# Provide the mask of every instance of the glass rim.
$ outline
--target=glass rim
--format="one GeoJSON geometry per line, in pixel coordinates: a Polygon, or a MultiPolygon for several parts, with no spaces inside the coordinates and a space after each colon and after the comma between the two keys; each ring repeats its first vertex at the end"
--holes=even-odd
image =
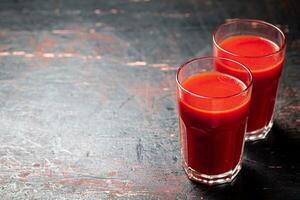
{"type": "MultiPolygon", "coordinates": [[[[251,87],[253,84],[253,76],[250,70],[244,65],[234,60],[222,57],[209,56],[205,56],[203,57],[194,58],[190,60],[189,60],[181,65],[177,70],[176,75],[176,82],[179,87],[185,92],[189,94],[198,98],[207,99],[224,99],[233,97],[238,96],[248,91],[251,87]],[[247,86],[243,90],[235,94],[226,96],[216,97],[212,97],[200,95],[197,94],[192,92],[185,88],[183,86],[180,82],[179,79],[179,74],[182,69],[189,64],[200,60],[206,60],[208,59],[212,60],[219,59],[229,61],[239,65],[240,66],[244,69],[245,69],[248,74],[249,74],[250,80],[249,84],[246,85],[242,80],[242,82],[247,86]]],[[[237,79],[241,81],[241,80],[237,78],[237,79]]]]}
{"type": "Polygon", "coordinates": [[[243,19],[235,18],[237,19],[232,19],[229,21],[221,24],[214,30],[213,35],[213,44],[220,50],[226,53],[236,57],[247,58],[257,58],[268,57],[277,54],[281,52],[285,49],[287,41],[287,39],[285,35],[281,29],[276,26],[272,24],[262,20],[252,19],[243,19]],[[272,28],[278,31],[283,39],[283,44],[279,46],[279,49],[271,53],[263,55],[255,56],[245,56],[234,53],[224,49],[225,48],[220,47],[218,43],[216,42],[215,37],[216,34],[221,27],[229,24],[233,24],[237,22],[255,22],[259,24],[263,24],[272,28]]]}

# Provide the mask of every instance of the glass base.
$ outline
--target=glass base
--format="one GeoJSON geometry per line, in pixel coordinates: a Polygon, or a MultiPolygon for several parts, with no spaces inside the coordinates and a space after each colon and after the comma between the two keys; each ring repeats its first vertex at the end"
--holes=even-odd
{"type": "Polygon", "coordinates": [[[189,179],[202,183],[208,185],[215,185],[227,183],[232,182],[241,169],[241,160],[234,169],[224,173],[215,175],[208,175],[200,173],[190,167],[184,162],[183,163],[183,167],[189,179]]]}
{"type": "Polygon", "coordinates": [[[245,141],[255,141],[263,139],[265,139],[270,131],[273,125],[273,120],[271,120],[268,125],[260,129],[254,131],[248,132],[245,134],[245,141]]]}

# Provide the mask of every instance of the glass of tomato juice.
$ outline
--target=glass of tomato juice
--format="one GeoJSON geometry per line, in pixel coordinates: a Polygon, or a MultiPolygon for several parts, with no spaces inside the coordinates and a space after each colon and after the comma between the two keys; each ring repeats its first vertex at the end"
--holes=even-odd
{"type": "MultiPolygon", "coordinates": [[[[284,60],[286,47],[286,38],[284,34],[280,29],[273,25],[264,21],[249,19],[234,19],[220,25],[213,34],[213,55],[216,56],[228,58],[239,62],[249,68],[253,76],[253,86],[252,97],[250,105],[250,111],[247,126],[246,140],[252,141],[265,138],[273,125],[273,117],[275,101],[284,60]]],[[[229,66],[223,65],[224,69],[230,70],[229,66]]]]}
{"type": "Polygon", "coordinates": [[[226,58],[212,57],[203,57],[188,61],[178,69],[176,78],[177,86],[177,93],[179,116],[179,121],[183,162],[183,167],[190,179],[209,185],[231,182],[241,169],[241,161],[244,143],[244,138],[246,130],[246,125],[250,103],[252,86],[252,76],[250,70],[243,65],[235,61],[226,58]],[[223,65],[229,66],[230,70],[224,68],[223,65]]]}

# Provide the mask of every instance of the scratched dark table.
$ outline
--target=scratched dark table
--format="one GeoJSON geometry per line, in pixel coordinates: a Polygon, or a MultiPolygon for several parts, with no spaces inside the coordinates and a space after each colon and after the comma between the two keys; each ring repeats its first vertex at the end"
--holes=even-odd
{"type": "Polygon", "coordinates": [[[300,5],[296,0],[257,0],[240,3],[234,0],[224,1],[200,0],[134,0],[100,1],[60,0],[37,1],[5,0],[0,3],[0,199],[72,199],[227,199],[300,199],[300,59],[300,5]],[[242,171],[232,184],[213,187],[208,187],[189,181],[181,167],[181,161],[175,89],[175,72],[179,65],[190,58],[210,54],[213,29],[225,20],[237,18],[256,18],[266,20],[281,27],[288,37],[287,55],[279,93],[275,123],[268,140],[246,144],[242,171]]]}

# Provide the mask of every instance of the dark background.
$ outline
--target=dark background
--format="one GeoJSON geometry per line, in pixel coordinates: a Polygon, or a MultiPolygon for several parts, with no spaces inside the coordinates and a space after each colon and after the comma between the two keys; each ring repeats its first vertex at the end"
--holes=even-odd
{"type": "Polygon", "coordinates": [[[85,1],[81,0],[49,1],[28,1],[6,0],[0,2],[0,182],[0,199],[197,199],[300,199],[300,92],[300,69],[300,10],[299,1],[289,0],[214,1],[210,0],[121,0],[85,1]],[[233,18],[253,18],[265,20],[281,27],[288,36],[287,52],[279,95],[277,113],[274,126],[267,140],[246,145],[242,172],[232,184],[213,187],[207,187],[189,181],[181,167],[181,160],[175,92],[175,72],[179,65],[188,59],[198,56],[209,55],[212,41],[212,32],[221,22],[233,18]]]}

